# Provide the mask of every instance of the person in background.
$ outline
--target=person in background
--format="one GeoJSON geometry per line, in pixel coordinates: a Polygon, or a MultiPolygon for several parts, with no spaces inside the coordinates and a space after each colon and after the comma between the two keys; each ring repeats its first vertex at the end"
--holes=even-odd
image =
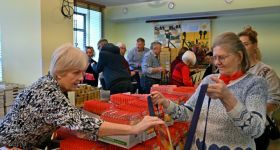
{"type": "MultiPolygon", "coordinates": [[[[105,80],[104,79],[103,72],[100,72],[99,77],[100,82],[103,90],[108,90],[108,88],[106,86],[105,80]]],[[[98,49],[100,52],[103,46],[104,48],[104,45],[108,44],[108,40],[106,39],[100,39],[97,44],[98,49]]]]}
{"type": "Polygon", "coordinates": [[[204,78],[208,75],[212,74],[216,72],[216,68],[214,64],[213,63],[213,52],[211,51],[207,53],[206,54],[206,55],[204,59],[205,59],[205,61],[208,65],[207,66],[204,74],[203,77],[204,78]]]}
{"type": "Polygon", "coordinates": [[[268,97],[267,92],[267,84],[265,80],[248,72],[247,71],[250,65],[248,56],[245,48],[237,35],[231,32],[225,32],[216,37],[213,42],[213,60],[219,71],[219,74],[213,74],[205,77],[195,92],[186,103],[182,105],[178,105],[164,97],[160,92],[151,92],[153,104],[158,104],[163,106],[165,112],[171,115],[175,120],[188,121],[192,120],[193,113],[200,89],[202,84],[208,84],[207,92],[203,102],[199,118],[192,149],[199,149],[202,145],[202,141],[205,129],[205,122],[207,121],[207,129],[205,143],[205,147],[208,149],[230,149],[235,150],[239,149],[248,150],[252,150],[256,149],[254,139],[260,136],[264,132],[266,117],[266,109],[265,104],[268,97]],[[206,119],[208,106],[210,100],[209,108],[208,121],[206,119]]]}
{"type": "Polygon", "coordinates": [[[172,85],[183,86],[192,86],[194,85],[192,81],[192,79],[190,75],[190,67],[191,65],[195,65],[196,61],[196,57],[194,53],[191,51],[186,51],[183,55],[181,59],[182,59],[182,62],[177,63],[177,64],[173,70],[172,74],[171,83],[172,85]]]}
{"type": "MultiPolygon", "coordinates": [[[[189,50],[185,47],[182,47],[179,51],[177,56],[171,63],[170,75],[170,79],[173,79],[172,78],[172,74],[175,67],[178,63],[182,62],[182,57],[185,52],[189,50]]],[[[171,81],[173,80],[169,80],[171,81]]]]}
{"type": "Polygon", "coordinates": [[[145,40],[142,38],[138,38],[136,41],[136,47],[133,48],[129,51],[128,52],[126,59],[128,61],[130,68],[131,71],[135,71],[135,75],[131,78],[137,82],[136,89],[134,89],[134,93],[138,88],[138,93],[141,94],[143,94],[144,93],[142,87],[141,89],[140,81],[142,69],[141,66],[142,60],[145,53],[149,52],[149,49],[145,47],[145,40]]]}
{"type": "Polygon", "coordinates": [[[161,48],[162,44],[160,42],[156,41],[151,43],[151,50],[148,52],[143,56],[142,67],[142,72],[143,76],[141,78],[141,86],[145,94],[149,94],[150,92],[150,90],[153,84],[159,84],[161,80],[161,73],[165,71],[167,71],[162,67],[161,66],[159,61],[159,57],[161,52],[161,48]]]}
{"type": "MultiPolygon", "coordinates": [[[[250,27],[248,27],[238,34],[239,37],[246,49],[249,56],[250,63],[250,67],[249,72],[262,77],[265,78],[268,84],[268,93],[269,97],[266,104],[267,108],[267,113],[270,118],[272,114],[272,113],[279,108],[280,104],[280,82],[279,78],[275,72],[272,68],[272,67],[266,64],[261,61],[261,54],[260,50],[258,46],[257,32],[250,27]]],[[[257,150],[265,150],[268,148],[270,139],[268,134],[266,131],[262,136],[256,139],[255,138],[256,146],[257,150]]]]}
{"type": "Polygon", "coordinates": [[[83,83],[85,83],[92,86],[97,87],[98,85],[98,80],[99,74],[95,72],[94,71],[92,67],[92,65],[97,63],[96,61],[91,58],[94,57],[95,53],[93,47],[89,46],[86,46],[86,53],[88,57],[88,63],[89,63],[85,73],[85,77],[84,78],[83,83]]]}
{"type": "Polygon", "coordinates": [[[103,74],[106,86],[110,91],[110,95],[120,93],[128,92],[132,92],[133,89],[131,81],[129,72],[124,63],[124,58],[121,54],[120,56],[120,48],[111,43],[107,43],[109,44],[104,45],[101,50],[99,54],[99,59],[97,65],[93,65],[95,66],[93,67],[96,72],[103,72],[103,74]]]}
{"type": "Polygon", "coordinates": [[[120,49],[120,53],[124,58],[127,48],[126,50],[126,45],[122,42],[118,42],[117,45],[120,49]]]}
{"type": "Polygon", "coordinates": [[[134,76],[135,75],[135,71],[131,71],[129,67],[129,65],[127,61],[124,56],[125,56],[126,50],[126,45],[122,42],[118,42],[117,45],[118,46],[120,50],[120,54],[124,57],[124,64],[131,76],[134,76]]]}
{"type": "Polygon", "coordinates": [[[108,45],[108,40],[106,39],[100,39],[97,44],[98,50],[102,51],[101,50],[103,46],[104,47],[107,43],[108,45]]]}
{"type": "Polygon", "coordinates": [[[31,85],[27,87],[16,97],[15,101],[10,110],[0,122],[0,146],[13,147],[24,149],[35,149],[39,147],[44,150],[43,141],[59,127],[63,126],[78,133],[88,140],[97,140],[99,136],[116,135],[138,134],[155,125],[165,123],[156,117],[151,117],[147,116],[136,125],[125,125],[107,122],[100,119],[89,116],[84,112],[70,103],[65,94],[68,91],[75,90],[83,79],[84,72],[88,66],[88,58],[85,53],[69,44],[65,44],[55,50],[52,56],[49,73],[39,79],[31,85]]]}

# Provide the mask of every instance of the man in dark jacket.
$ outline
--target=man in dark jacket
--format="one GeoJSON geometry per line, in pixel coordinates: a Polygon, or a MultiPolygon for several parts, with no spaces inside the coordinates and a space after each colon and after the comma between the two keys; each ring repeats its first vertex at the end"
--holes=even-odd
{"type": "Polygon", "coordinates": [[[103,72],[104,79],[105,81],[106,87],[108,87],[111,95],[113,94],[127,92],[131,92],[133,88],[130,79],[130,75],[128,71],[123,62],[124,62],[124,58],[121,54],[120,56],[120,48],[111,43],[108,43],[102,47],[100,52],[99,55],[99,59],[97,65],[94,65],[94,70],[97,72],[103,72]]]}
{"type": "MultiPolygon", "coordinates": [[[[99,40],[97,44],[98,50],[101,51],[102,47],[106,45],[107,43],[108,45],[108,40],[103,38],[99,40]]],[[[102,71],[99,75],[99,79],[103,90],[108,90],[108,88],[106,86],[103,74],[103,73],[102,71]]]]}

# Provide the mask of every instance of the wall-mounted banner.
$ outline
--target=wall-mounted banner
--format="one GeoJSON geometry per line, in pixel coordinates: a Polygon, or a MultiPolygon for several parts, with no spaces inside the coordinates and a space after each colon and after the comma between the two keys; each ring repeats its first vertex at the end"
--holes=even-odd
{"type": "Polygon", "coordinates": [[[205,56],[206,54],[210,49],[211,37],[211,33],[210,20],[202,20],[198,21],[188,21],[182,22],[181,26],[182,30],[181,37],[181,47],[186,47],[193,51],[196,55],[198,64],[202,64],[205,56]]]}
{"type": "Polygon", "coordinates": [[[177,23],[173,23],[173,24],[160,24],[155,25],[154,30],[155,40],[161,42],[164,47],[180,47],[180,36],[182,32],[181,29],[181,24],[177,23]]]}
{"type": "Polygon", "coordinates": [[[173,48],[178,48],[177,52],[181,47],[187,47],[187,48],[195,53],[197,57],[197,64],[203,64],[204,58],[207,52],[210,51],[211,35],[211,26],[210,20],[195,20],[193,21],[186,21],[169,23],[163,24],[164,23],[156,24],[155,23],[154,30],[155,40],[156,40],[162,43],[164,47],[173,48]]]}

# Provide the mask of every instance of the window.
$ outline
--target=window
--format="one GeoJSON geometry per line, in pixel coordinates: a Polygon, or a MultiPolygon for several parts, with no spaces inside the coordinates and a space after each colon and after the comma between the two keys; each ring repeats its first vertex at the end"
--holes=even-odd
{"type": "Polygon", "coordinates": [[[87,9],[82,7],[77,7],[76,5],[75,9],[74,20],[73,24],[74,28],[74,45],[82,50],[84,50],[86,45],[87,46],[91,46],[93,47],[95,51],[95,55],[94,59],[98,61],[99,50],[98,52],[97,46],[97,42],[101,39],[102,25],[102,14],[100,11],[96,11],[91,9],[87,9]]]}
{"type": "Polygon", "coordinates": [[[83,49],[86,45],[86,17],[85,19],[86,14],[79,13],[75,13],[74,16],[74,34],[75,40],[74,38],[75,43],[74,43],[76,47],[80,47],[78,48],[83,49]]]}

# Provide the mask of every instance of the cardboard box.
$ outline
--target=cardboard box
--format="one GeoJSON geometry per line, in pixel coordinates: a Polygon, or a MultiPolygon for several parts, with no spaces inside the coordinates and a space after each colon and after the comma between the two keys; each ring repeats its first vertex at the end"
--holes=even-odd
{"type": "Polygon", "coordinates": [[[5,103],[4,90],[0,90],[0,108],[3,107],[4,108],[5,103]]]}
{"type": "Polygon", "coordinates": [[[7,106],[5,107],[4,108],[5,114],[9,112],[12,106],[7,106]]]}
{"type": "Polygon", "coordinates": [[[5,111],[4,107],[0,107],[0,121],[2,117],[3,118],[5,115],[5,111]]]}
{"type": "Polygon", "coordinates": [[[118,146],[124,148],[129,149],[134,146],[142,142],[142,138],[141,136],[143,135],[140,134],[136,135],[132,135],[116,136],[111,136],[99,137],[98,141],[99,140],[103,142],[118,146]]]}
{"type": "Polygon", "coordinates": [[[14,100],[13,91],[12,89],[6,89],[5,92],[5,106],[9,106],[12,105],[14,100]]]}

